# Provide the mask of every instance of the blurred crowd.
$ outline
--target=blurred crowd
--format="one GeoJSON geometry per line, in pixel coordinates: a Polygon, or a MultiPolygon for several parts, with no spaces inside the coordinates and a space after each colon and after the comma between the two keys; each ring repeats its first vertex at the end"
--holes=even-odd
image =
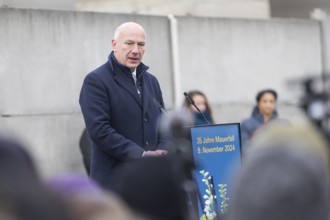
{"type": "MultiPolygon", "coordinates": [[[[132,161],[126,164],[116,171],[113,191],[105,190],[86,175],[69,174],[42,179],[31,156],[23,144],[12,138],[0,137],[0,220],[8,220],[110,220],[190,220],[199,219],[198,214],[192,204],[191,197],[195,195],[193,182],[189,174],[194,166],[189,153],[189,136],[185,130],[186,125],[202,124],[200,113],[190,109],[196,114],[189,114],[187,109],[183,108],[179,111],[169,112],[165,122],[173,137],[173,151],[162,157],[147,157],[132,161]]],[[[233,171],[233,190],[228,213],[214,218],[215,219],[242,220],[324,220],[329,219],[329,142],[316,127],[311,124],[295,124],[272,119],[277,118],[275,112],[276,92],[272,90],[265,90],[257,95],[257,104],[253,111],[252,118],[245,120],[241,123],[251,131],[251,135],[247,139],[242,158],[242,166],[237,170],[233,171]],[[262,121],[263,115],[268,115],[267,123],[259,123],[253,119],[257,112],[257,120],[262,121]],[[266,108],[262,109],[262,101],[266,108]],[[271,112],[269,105],[273,107],[271,112]],[[263,129],[257,129],[262,125],[263,129]]],[[[210,107],[204,94],[196,92],[190,96],[200,96],[195,101],[203,112],[207,114],[208,119],[214,123],[210,107]]],[[[188,109],[189,105],[184,104],[188,109]]],[[[83,158],[88,161],[88,157],[83,158]]]]}
{"type": "Polygon", "coordinates": [[[96,182],[86,176],[75,174],[69,174],[56,176],[46,180],[41,178],[31,156],[26,149],[24,145],[10,138],[0,137],[0,220],[59,220],[119,220],[186,219],[187,212],[179,176],[169,157],[155,158],[146,158],[132,162],[118,170],[118,177],[115,186],[116,192],[111,192],[101,188],[96,182]]]}

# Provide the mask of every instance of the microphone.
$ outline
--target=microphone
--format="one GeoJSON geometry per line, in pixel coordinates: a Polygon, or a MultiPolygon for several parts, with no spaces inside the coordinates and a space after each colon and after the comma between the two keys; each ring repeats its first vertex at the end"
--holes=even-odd
{"type": "Polygon", "coordinates": [[[196,106],[194,101],[191,99],[187,93],[188,92],[185,92],[183,93],[186,98],[190,104],[194,105],[195,107],[195,109],[196,107],[198,111],[200,111],[198,107],[196,106]]]}
{"type": "Polygon", "coordinates": [[[163,105],[159,105],[161,104],[154,98],[153,97],[153,102],[155,105],[157,107],[161,110],[163,114],[164,114],[168,113],[166,111],[162,106],[163,105]]]}
{"type": "Polygon", "coordinates": [[[192,99],[192,98],[185,92],[183,93],[188,102],[195,107],[195,108],[203,117],[203,118],[207,125],[211,125],[210,124],[206,117],[205,116],[200,110],[192,99]]]}

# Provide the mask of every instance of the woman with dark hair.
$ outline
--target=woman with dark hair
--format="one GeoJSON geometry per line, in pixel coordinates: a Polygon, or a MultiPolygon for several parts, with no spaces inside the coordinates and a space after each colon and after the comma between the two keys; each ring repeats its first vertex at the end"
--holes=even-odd
{"type": "MultiPolygon", "coordinates": [[[[193,91],[188,92],[188,96],[194,101],[196,105],[204,115],[210,124],[213,124],[214,122],[213,116],[212,115],[212,111],[208,101],[204,93],[200,92],[202,91],[193,90],[193,91]]],[[[207,124],[202,114],[199,112],[197,110],[191,103],[189,103],[187,99],[185,99],[183,105],[186,108],[192,112],[194,117],[194,125],[203,125],[207,124]]]]}
{"type": "Polygon", "coordinates": [[[257,103],[252,112],[252,113],[251,117],[244,120],[241,124],[241,135],[242,145],[245,149],[250,139],[252,138],[259,128],[271,121],[278,118],[278,114],[276,109],[277,93],[277,92],[271,89],[267,89],[259,92],[258,93],[256,97],[256,101],[257,103]]]}

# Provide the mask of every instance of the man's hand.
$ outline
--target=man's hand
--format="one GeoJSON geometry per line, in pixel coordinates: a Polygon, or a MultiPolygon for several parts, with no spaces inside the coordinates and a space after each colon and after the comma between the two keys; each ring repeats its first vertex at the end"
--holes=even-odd
{"type": "Polygon", "coordinates": [[[163,156],[167,155],[168,151],[164,150],[157,150],[153,151],[145,151],[143,157],[156,157],[163,156]]]}

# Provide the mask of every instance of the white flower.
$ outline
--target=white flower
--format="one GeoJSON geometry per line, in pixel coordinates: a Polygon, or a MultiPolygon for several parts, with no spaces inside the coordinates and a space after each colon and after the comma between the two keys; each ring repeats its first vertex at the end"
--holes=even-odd
{"type": "Polygon", "coordinates": [[[210,220],[214,220],[216,216],[216,213],[214,212],[210,213],[208,213],[206,214],[208,219],[210,220]]]}
{"type": "Polygon", "coordinates": [[[204,211],[205,212],[207,213],[208,212],[211,210],[210,206],[205,206],[204,211]]]}

